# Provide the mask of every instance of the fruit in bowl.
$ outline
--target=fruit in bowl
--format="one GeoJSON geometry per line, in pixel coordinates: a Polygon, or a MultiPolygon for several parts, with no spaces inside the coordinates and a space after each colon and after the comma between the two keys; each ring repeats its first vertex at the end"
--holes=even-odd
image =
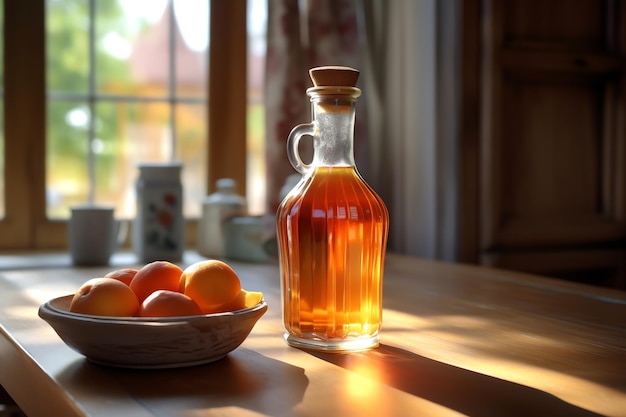
{"type": "Polygon", "coordinates": [[[93,362],[120,367],[145,368],[177,367],[207,363],[220,359],[239,346],[249,334],[258,320],[268,309],[262,293],[244,290],[236,273],[223,261],[210,260],[198,262],[183,270],[174,264],[163,261],[153,262],[131,272],[120,273],[113,271],[106,276],[87,280],[74,294],[53,299],[39,306],[39,316],[49,323],[66,344],[93,362]]]}
{"type": "Polygon", "coordinates": [[[178,265],[165,261],[157,261],[149,263],[137,270],[124,269],[110,272],[103,277],[90,279],[82,285],[74,295],[70,307],[70,312],[102,316],[129,317],[133,316],[154,317],[163,317],[207,314],[238,310],[251,307],[262,301],[262,292],[254,292],[243,289],[235,271],[225,262],[217,260],[207,260],[194,263],[183,270],[178,265]]]}

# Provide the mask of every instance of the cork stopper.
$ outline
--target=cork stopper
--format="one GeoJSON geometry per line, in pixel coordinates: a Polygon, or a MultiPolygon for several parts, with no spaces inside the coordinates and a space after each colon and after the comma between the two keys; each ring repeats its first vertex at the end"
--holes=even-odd
{"type": "Polygon", "coordinates": [[[315,87],[335,86],[350,87],[355,87],[360,73],[358,70],[349,67],[337,66],[324,66],[310,69],[309,73],[315,87]]]}

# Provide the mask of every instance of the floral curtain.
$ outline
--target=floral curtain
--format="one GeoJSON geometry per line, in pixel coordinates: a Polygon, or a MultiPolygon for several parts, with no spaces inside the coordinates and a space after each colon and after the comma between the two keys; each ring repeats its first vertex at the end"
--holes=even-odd
{"type": "MultiPolygon", "coordinates": [[[[312,85],[308,75],[308,70],[313,67],[325,65],[342,65],[360,69],[361,53],[358,19],[358,0],[268,0],[268,19],[265,91],[266,125],[267,197],[268,210],[273,213],[280,202],[278,195],[287,177],[295,172],[288,161],[286,153],[286,140],[291,129],[298,124],[311,122],[310,105],[305,90],[312,85]]],[[[359,119],[359,109],[357,109],[357,132],[355,142],[357,165],[361,167],[360,161],[366,164],[366,143],[363,114],[359,119]]],[[[308,151],[303,150],[305,159],[308,151]]]]}
{"type": "MultiPolygon", "coordinates": [[[[277,197],[286,177],[295,172],[286,158],[286,141],[291,128],[298,124],[310,122],[310,105],[304,91],[312,84],[308,78],[308,68],[321,65],[346,65],[362,71],[358,85],[364,92],[357,102],[355,142],[355,156],[359,172],[384,200],[390,212],[389,250],[421,257],[455,260],[457,246],[458,186],[456,167],[456,146],[453,126],[446,129],[452,133],[446,139],[437,128],[437,100],[442,99],[439,83],[452,68],[438,68],[437,36],[437,14],[441,7],[436,0],[268,0],[268,25],[266,83],[266,135],[268,178],[268,209],[274,211],[279,202],[277,197]]],[[[445,86],[453,94],[454,85],[445,86]]],[[[455,80],[453,73],[446,80],[455,80]]],[[[446,112],[456,112],[452,106],[446,112]]]]}

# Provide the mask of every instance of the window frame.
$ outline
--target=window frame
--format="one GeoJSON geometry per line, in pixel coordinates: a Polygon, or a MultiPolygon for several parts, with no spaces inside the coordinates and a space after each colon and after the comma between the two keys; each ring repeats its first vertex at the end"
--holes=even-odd
{"type": "MultiPolygon", "coordinates": [[[[0,222],[0,249],[23,250],[61,249],[67,247],[67,220],[49,220],[46,215],[46,153],[45,0],[22,2],[4,0],[4,62],[5,216],[0,222]]],[[[246,178],[247,39],[246,16],[246,0],[210,1],[210,39],[229,41],[209,43],[208,115],[207,180],[207,193],[212,192],[217,178],[230,177],[237,180],[239,193],[245,195],[246,178]]],[[[187,247],[195,245],[197,220],[188,218],[186,227],[187,247]]]]}

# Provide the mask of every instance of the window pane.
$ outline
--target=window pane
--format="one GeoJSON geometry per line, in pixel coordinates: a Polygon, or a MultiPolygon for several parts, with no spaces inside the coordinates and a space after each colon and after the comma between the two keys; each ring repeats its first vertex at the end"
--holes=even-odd
{"type": "Polygon", "coordinates": [[[208,46],[209,26],[209,0],[174,0],[174,13],[177,30],[175,40],[176,62],[176,95],[181,96],[206,97],[207,91],[208,46]]]}
{"type": "Polygon", "coordinates": [[[248,30],[248,97],[247,120],[247,146],[248,150],[247,165],[247,198],[250,212],[254,214],[262,214],[265,210],[265,172],[266,168],[265,163],[264,141],[265,135],[265,111],[263,103],[263,87],[266,45],[265,39],[267,22],[266,0],[248,0],[248,20],[247,24],[248,30]]]}
{"type": "Polygon", "coordinates": [[[123,112],[121,108],[118,123],[123,123],[120,134],[129,137],[129,158],[135,159],[133,163],[144,162],[158,162],[171,160],[173,155],[173,150],[171,133],[169,128],[170,118],[170,108],[168,103],[157,102],[155,103],[130,103],[125,107],[123,112]]]}
{"type": "Polygon", "coordinates": [[[249,101],[247,111],[247,165],[246,169],[247,175],[247,200],[251,214],[262,214],[265,210],[265,172],[266,168],[265,159],[264,141],[265,133],[265,110],[263,104],[250,102],[249,101]]]}
{"type": "Polygon", "coordinates": [[[137,123],[136,116],[136,106],[127,102],[109,101],[98,103],[95,107],[95,137],[92,147],[96,166],[94,182],[95,186],[94,193],[94,201],[98,203],[113,204],[117,207],[117,215],[123,217],[134,215],[134,183],[136,176],[132,144],[133,139],[131,133],[137,123]]]}
{"type": "Polygon", "coordinates": [[[50,0],[46,1],[47,9],[46,23],[47,73],[47,88],[52,91],[79,92],[86,93],[88,89],[89,71],[89,9],[87,0],[50,0]]]}
{"type": "Polygon", "coordinates": [[[119,102],[115,103],[103,103],[98,106],[99,114],[111,116],[103,121],[114,128],[115,140],[118,144],[118,153],[117,157],[118,175],[124,175],[119,180],[119,188],[111,190],[118,193],[117,207],[121,209],[121,214],[134,218],[135,212],[135,184],[137,177],[137,164],[141,162],[161,162],[170,161],[173,155],[172,140],[169,128],[170,114],[169,104],[161,102],[152,103],[119,102]]]}
{"type": "Polygon", "coordinates": [[[185,216],[199,218],[201,213],[201,203],[206,194],[207,187],[206,180],[207,174],[206,169],[207,149],[207,127],[205,121],[207,117],[207,107],[203,104],[181,104],[176,107],[176,159],[183,162],[182,177],[185,203],[184,208],[185,216]]]}
{"type": "Polygon", "coordinates": [[[89,193],[88,149],[89,145],[89,110],[86,102],[56,101],[48,104],[46,168],[47,188],[47,216],[53,218],[67,217],[69,213],[69,205],[87,202],[89,193]]]}
{"type": "Polygon", "coordinates": [[[169,23],[170,16],[168,2],[163,0],[121,0],[117,2],[109,0],[98,0],[96,10],[96,37],[95,41],[96,51],[96,83],[98,92],[110,94],[163,96],[168,93],[170,71],[168,63],[169,57],[168,41],[170,24],[169,23]]]}

